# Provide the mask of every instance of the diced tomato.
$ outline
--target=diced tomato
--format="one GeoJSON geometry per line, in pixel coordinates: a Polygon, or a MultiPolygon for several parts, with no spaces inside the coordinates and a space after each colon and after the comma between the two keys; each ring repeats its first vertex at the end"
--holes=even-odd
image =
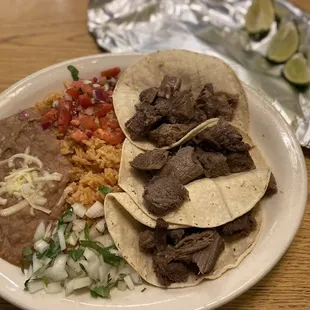
{"type": "Polygon", "coordinates": [[[115,119],[110,119],[108,123],[108,125],[111,129],[115,129],[120,128],[118,121],[115,119]]]}
{"type": "Polygon", "coordinates": [[[120,128],[116,129],[113,131],[110,129],[104,130],[100,128],[94,132],[94,136],[103,140],[107,143],[113,145],[119,144],[120,143],[124,141],[125,137],[123,133],[120,128]]]}
{"type": "Polygon", "coordinates": [[[81,89],[84,94],[87,93],[91,98],[93,94],[93,88],[88,84],[86,84],[81,80],[77,81],[73,81],[71,85],[71,87],[72,87],[78,90],[81,89]]]}
{"type": "Polygon", "coordinates": [[[106,117],[102,117],[99,119],[100,123],[100,127],[103,129],[107,129],[109,126],[108,127],[109,119],[106,117]]]}
{"type": "Polygon", "coordinates": [[[93,105],[90,98],[87,94],[82,94],[81,96],[80,94],[78,98],[80,103],[82,107],[83,108],[85,109],[93,105]]]}
{"type": "Polygon", "coordinates": [[[67,130],[71,119],[71,115],[72,103],[73,102],[69,101],[60,100],[58,106],[58,128],[61,133],[65,133],[67,130]]]}
{"type": "Polygon", "coordinates": [[[70,124],[75,127],[78,127],[80,124],[80,120],[78,119],[75,119],[71,120],[70,124]]]}
{"type": "Polygon", "coordinates": [[[79,95],[80,94],[78,89],[74,88],[68,88],[66,91],[66,93],[72,97],[73,99],[77,99],[79,95]]]}
{"type": "Polygon", "coordinates": [[[95,116],[99,117],[103,117],[104,116],[109,112],[112,110],[113,110],[113,105],[108,103],[99,103],[94,106],[96,110],[95,115],[95,116]]]}
{"type": "Polygon", "coordinates": [[[45,129],[49,127],[53,122],[57,120],[57,110],[55,109],[48,109],[44,115],[42,117],[40,121],[41,121],[42,128],[45,129]]]}
{"type": "Polygon", "coordinates": [[[101,72],[101,76],[104,77],[115,77],[113,78],[118,77],[116,76],[120,73],[120,69],[119,67],[116,67],[109,69],[101,72]]]}
{"type": "Polygon", "coordinates": [[[73,133],[71,134],[71,138],[78,142],[89,139],[89,138],[86,133],[85,133],[79,129],[75,129],[73,133]]]}
{"type": "Polygon", "coordinates": [[[84,129],[88,129],[94,131],[98,128],[98,126],[94,120],[94,117],[90,116],[83,116],[78,120],[80,120],[80,124],[84,129]]]}

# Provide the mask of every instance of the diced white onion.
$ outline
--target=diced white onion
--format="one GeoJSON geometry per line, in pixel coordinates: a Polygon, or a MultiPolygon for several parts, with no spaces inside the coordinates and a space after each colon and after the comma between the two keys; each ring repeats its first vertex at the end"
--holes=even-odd
{"type": "Polygon", "coordinates": [[[67,223],[70,222],[75,221],[77,218],[75,213],[72,214],[72,215],[64,217],[63,221],[67,223]]]}
{"type": "Polygon", "coordinates": [[[80,265],[79,263],[74,261],[71,257],[69,257],[67,263],[67,265],[73,269],[76,273],[78,273],[82,270],[80,265]]]}
{"type": "Polygon", "coordinates": [[[123,281],[119,281],[117,284],[117,286],[118,290],[123,291],[125,291],[127,287],[127,284],[123,281]]]}
{"type": "Polygon", "coordinates": [[[99,88],[100,86],[100,84],[95,84],[97,83],[93,84],[93,88],[99,88]]]}
{"type": "Polygon", "coordinates": [[[87,273],[88,271],[89,266],[88,261],[84,260],[79,261],[79,262],[85,269],[87,273]]]}
{"type": "Polygon", "coordinates": [[[35,254],[34,252],[32,259],[32,263],[33,273],[34,273],[40,269],[43,265],[43,262],[37,258],[36,252],[35,254]]]}
{"type": "Polygon", "coordinates": [[[68,275],[65,269],[61,270],[63,271],[56,270],[52,267],[50,267],[45,270],[44,275],[49,279],[56,282],[65,280],[68,276],[68,275]]]}
{"type": "Polygon", "coordinates": [[[33,272],[33,269],[31,264],[29,267],[26,275],[27,279],[28,279],[32,276],[33,272]]]}
{"type": "Polygon", "coordinates": [[[74,213],[81,218],[83,218],[86,212],[86,209],[83,204],[79,203],[74,203],[72,206],[74,213]]]}
{"type": "Polygon", "coordinates": [[[108,247],[114,244],[114,242],[112,238],[109,234],[105,234],[105,235],[97,237],[96,239],[95,237],[95,241],[97,241],[103,245],[104,247],[108,247]]]}
{"type": "Polygon", "coordinates": [[[100,275],[99,271],[100,263],[99,258],[97,256],[93,256],[88,262],[88,274],[91,278],[95,280],[99,280],[100,279],[100,275]]]}
{"type": "Polygon", "coordinates": [[[60,282],[55,282],[53,283],[48,283],[46,287],[44,288],[46,293],[51,294],[59,293],[62,292],[62,288],[63,289],[60,282]]]}
{"type": "Polygon", "coordinates": [[[81,232],[79,236],[79,240],[86,240],[85,234],[84,230],[82,231],[81,232]]]}
{"type": "Polygon", "coordinates": [[[78,219],[78,220],[73,221],[73,226],[72,230],[76,232],[80,232],[84,230],[86,223],[86,222],[87,221],[83,220],[78,219]]]}
{"type": "Polygon", "coordinates": [[[73,226],[73,223],[71,222],[70,221],[67,225],[66,229],[65,230],[65,234],[70,233],[73,226]]]}
{"type": "Polygon", "coordinates": [[[65,269],[70,279],[76,278],[78,275],[79,274],[72,269],[72,268],[67,265],[66,265],[65,269]]]}
{"type": "Polygon", "coordinates": [[[98,231],[102,233],[105,229],[106,223],[105,219],[102,219],[96,223],[95,226],[98,231]]]}
{"type": "Polygon", "coordinates": [[[66,243],[65,239],[64,232],[65,227],[63,226],[61,226],[58,230],[57,232],[59,240],[60,247],[62,251],[66,249],[66,243]]]}
{"type": "Polygon", "coordinates": [[[34,235],[33,241],[36,242],[41,239],[44,239],[45,235],[45,225],[43,221],[41,221],[37,227],[34,235]]]}
{"type": "Polygon", "coordinates": [[[91,84],[93,82],[90,80],[83,80],[83,83],[86,84],[91,84]]]}
{"type": "Polygon", "coordinates": [[[118,274],[122,274],[129,275],[131,273],[131,269],[127,266],[120,269],[119,267],[118,271],[118,274]]]}
{"type": "Polygon", "coordinates": [[[67,296],[73,292],[73,291],[81,288],[90,286],[93,282],[90,277],[82,277],[84,278],[79,278],[73,279],[67,282],[66,285],[66,296],[67,296]]]}
{"type": "Polygon", "coordinates": [[[67,239],[67,244],[69,244],[73,246],[75,246],[77,244],[78,238],[76,233],[74,232],[72,232],[67,239]]]}
{"type": "Polygon", "coordinates": [[[87,248],[86,247],[83,255],[87,260],[89,260],[94,256],[96,256],[96,254],[91,250],[87,248]]]}
{"type": "Polygon", "coordinates": [[[45,251],[49,248],[49,244],[45,241],[41,239],[39,240],[38,241],[34,243],[34,249],[38,252],[42,254],[45,251]]]}
{"type": "Polygon", "coordinates": [[[44,239],[49,240],[51,236],[52,232],[52,223],[49,223],[47,227],[45,232],[44,239]]]}
{"type": "Polygon", "coordinates": [[[68,255],[66,254],[59,254],[56,258],[53,266],[53,270],[57,272],[58,271],[63,271],[65,269],[65,265],[66,265],[68,259],[68,255]]]}
{"type": "Polygon", "coordinates": [[[128,275],[124,277],[124,280],[126,284],[130,290],[134,290],[135,286],[130,276],[128,275]]]}
{"type": "Polygon", "coordinates": [[[90,239],[94,239],[99,236],[100,236],[100,234],[98,230],[96,228],[94,224],[90,229],[89,232],[90,239]]]}
{"type": "Polygon", "coordinates": [[[96,201],[86,212],[86,216],[90,218],[95,218],[100,217],[104,215],[104,207],[102,203],[98,201],[96,201]]]}
{"type": "Polygon", "coordinates": [[[34,199],[34,204],[36,204],[40,206],[44,206],[47,202],[47,198],[38,196],[34,199]]]}
{"type": "Polygon", "coordinates": [[[109,271],[108,274],[110,277],[112,282],[116,281],[118,277],[117,273],[117,269],[116,267],[112,267],[109,271]]]}
{"type": "Polygon", "coordinates": [[[70,101],[72,100],[72,98],[69,94],[65,92],[64,95],[64,99],[70,101]]]}
{"type": "Polygon", "coordinates": [[[41,280],[34,280],[36,281],[31,281],[27,283],[27,288],[30,293],[34,293],[39,291],[43,289],[44,289],[45,285],[43,281],[41,280]]]}
{"type": "Polygon", "coordinates": [[[88,115],[93,115],[94,113],[94,107],[92,106],[90,107],[89,107],[83,111],[85,112],[84,113],[88,115]]]}
{"type": "Polygon", "coordinates": [[[131,273],[130,276],[130,277],[132,281],[135,285],[139,285],[143,283],[142,280],[142,279],[137,272],[133,272],[135,273],[131,273]]]}
{"type": "Polygon", "coordinates": [[[109,249],[109,252],[115,255],[120,257],[121,256],[119,251],[115,249],[109,249]]]}

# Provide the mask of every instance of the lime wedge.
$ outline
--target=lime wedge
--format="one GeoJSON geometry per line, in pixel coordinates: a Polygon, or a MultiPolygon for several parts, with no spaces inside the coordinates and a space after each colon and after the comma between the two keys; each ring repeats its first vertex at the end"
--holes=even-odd
{"type": "Polygon", "coordinates": [[[245,26],[248,32],[251,33],[257,33],[269,31],[270,28],[275,18],[275,13],[273,5],[272,0],[254,0],[249,8],[245,18],[245,26]]]}
{"type": "Polygon", "coordinates": [[[294,22],[291,21],[280,25],[279,29],[272,39],[269,46],[267,53],[267,58],[272,61],[279,63],[285,62],[294,55],[298,48],[299,42],[299,36],[297,28],[294,22]]]}
{"type": "Polygon", "coordinates": [[[299,53],[298,53],[288,60],[284,68],[284,72],[283,72],[286,79],[290,82],[296,85],[306,85],[310,83],[310,75],[307,61],[303,54],[299,53]]]}

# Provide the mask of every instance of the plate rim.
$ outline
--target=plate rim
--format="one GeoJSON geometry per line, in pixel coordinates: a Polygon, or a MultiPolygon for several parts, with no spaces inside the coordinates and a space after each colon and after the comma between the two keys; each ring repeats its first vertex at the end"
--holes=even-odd
{"type": "MultiPolygon", "coordinates": [[[[227,295],[217,302],[216,307],[220,307],[231,301],[247,291],[255,285],[265,276],[270,272],[283,256],[291,245],[301,225],[307,205],[308,191],[308,176],[305,162],[305,158],[303,154],[302,149],[298,141],[291,128],[275,108],[273,105],[269,104],[268,111],[273,114],[274,118],[281,122],[283,130],[290,139],[296,152],[301,171],[301,180],[303,196],[300,199],[300,204],[303,204],[303,209],[294,225],[295,224],[288,242],[283,246],[282,251],[278,252],[276,256],[274,254],[272,262],[267,268],[263,269],[259,272],[248,282],[242,287],[240,287],[235,291],[227,295]]],[[[29,80],[30,80],[59,67],[87,60],[102,58],[132,56],[141,56],[148,53],[124,52],[126,53],[104,54],[95,54],[66,60],[44,68],[25,77],[12,85],[0,93],[0,101],[4,99],[29,80]]],[[[8,294],[9,290],[4,290],[0,288],[0,297],[12,304],[22,309],[28,310],[35,309],[28,305],[23,305],[22,300],[18,300],[14,299],[14,293],[8,294]]],[[[248,88],[266,101],[272,101],[272,99],[263,92],[257,90],[243,82],[241,78],[238,76],[239,80],[248,88]]],[[[207,307],[203,305],[195,310],[201,310],[207,307]]],[[[214,310],[214,304],[210,307],[214,310]]]]}

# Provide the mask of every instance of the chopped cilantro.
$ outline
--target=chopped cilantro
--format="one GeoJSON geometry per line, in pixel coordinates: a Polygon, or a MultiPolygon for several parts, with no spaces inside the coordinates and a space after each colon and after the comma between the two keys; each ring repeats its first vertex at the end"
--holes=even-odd
{"type": "Polygon", "coordinates": [[[112,193],[113,191],[114,190],[110,188],[105,186],[101,186],[100,188],[99,186],[99,191],[104,194],[112,193]]]}
{"type": "Polygon", "coordinates": [[[110,292],[112,287],[115,286],[115,283],[111,283],[106,286],[97,286],[90,289],[91,295],[91,296],[95,297],[110,298],[110,292]]]}
{"type": "Polygon", "coordinates": [[[74,249],[69,251],[68,253],[70,258],[71,257],[74,261],[78,261],[80,259],[84,252],[84,249],[79,248],[79,249],[74,250],[74,249]]]}
{"type": "Polygon", "coordinates": [[[71,207],[69,207],[63,214],[59,219],[58,221],[57,228],[61,227],[60,226],[65,224],[64,219],[67,217],[72,215],[73,213],[73,208],[71,207]]]}
{"type": "Polygon", "coordinates": [[[54,258],[58,255],[61,251],[60,245],[52,240],[51,239],[49,246],[49,247],[45,252],[41,253],[37,253],[37,258],[40,259],[44,258],[45,257],[53,259],[54,258]]]}
{"type": "Polygon", "coordinates": [[[21,270],[24,274],[25,269],[28,269],[32,261],[32,257],[33,251],[30,247],[24,247],[23,250],[22,255],[21,266],[21,270]]]}
{"type": "Polygon", "coordinates": [[[84,228],[84,232],[85,238],[86,240],[90,240],[89,229],[88,224],[86,223],[84,228]]]}
{"type": "Polygon", "coordinates": [[[140,291],[143,292],[147,289],[145,288],[144,288],[140,291]]]}
{"type": "Polygon", "coordinates": [[[104,262],[106,262],[106,263],[114,266],[117,267],[120,265],[121,259],[119,256],[117,256],[109,251],[109,249],[115,248],[113,247],[108,247],[104,248],[97,242],[93,241],[81,240],[80,243],[80,245],[84,247],[88,247],[95,250],[96,251],[100,254],[102,255],[104,262]]]}
{"type": "Polygon", "coordinates": [[[71,65],[70,64],[67,68],[70,72],[73,80],[75,81],[79,80],[79,75],[78,77],[79,71],[76,69],[77,68],[71,65]]]}

